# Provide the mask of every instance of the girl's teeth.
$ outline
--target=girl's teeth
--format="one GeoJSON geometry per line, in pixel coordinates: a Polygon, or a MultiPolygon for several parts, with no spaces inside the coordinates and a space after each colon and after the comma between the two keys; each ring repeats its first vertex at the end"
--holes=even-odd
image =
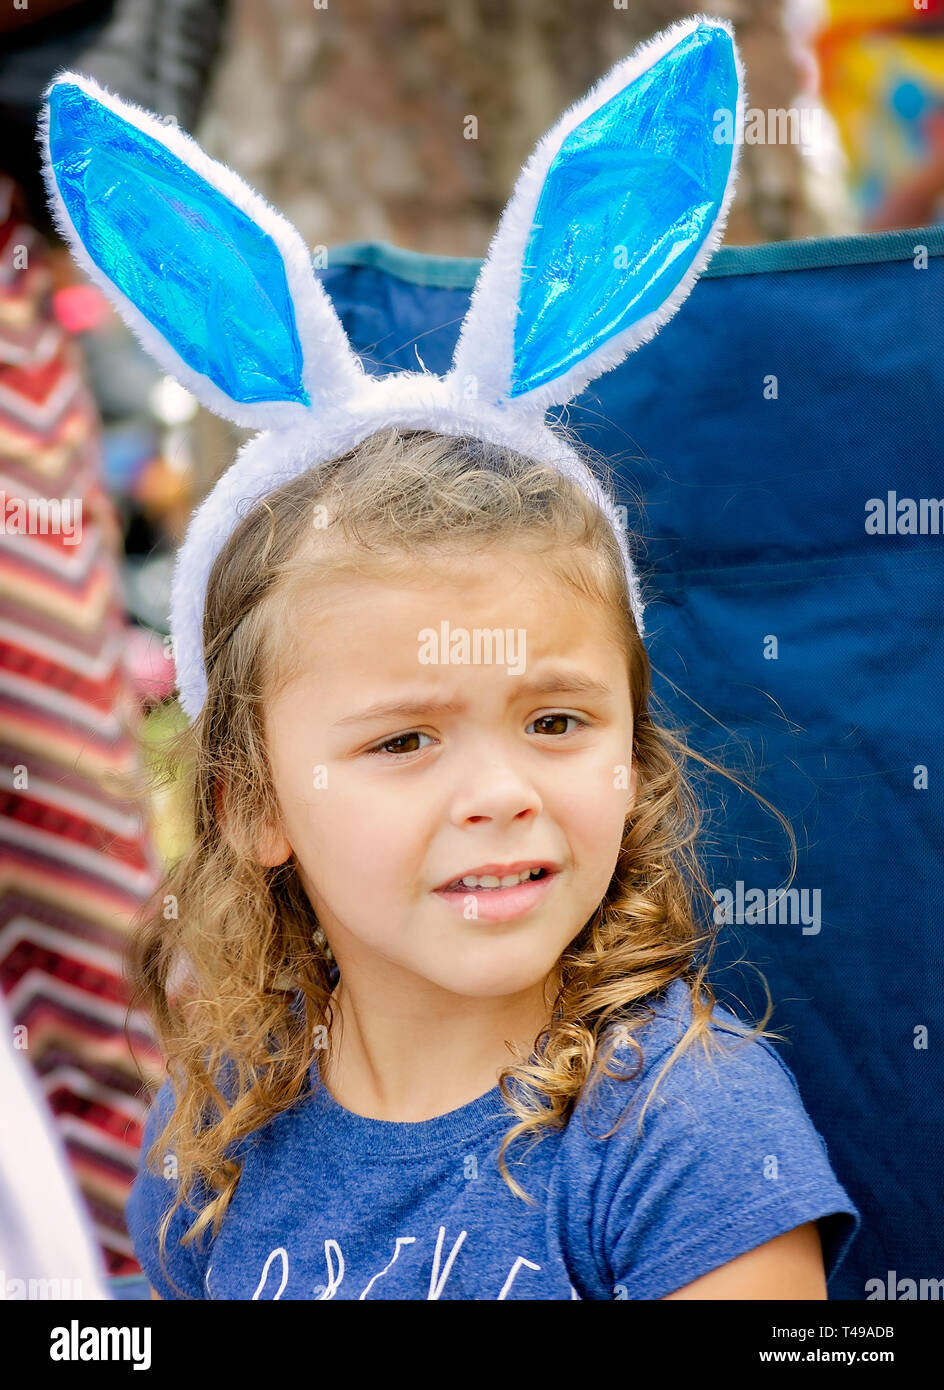
{"type": "Polygon", "coordinates": [[[470,875],[458,881],[458,886],[462,888],[476,888],[493,889],[510,887],[529,880],[540,873],[540,869],[530,869],[518,874],[511,874],[500,878],[492,875],[487,875],[479,877],[470,875]]]}

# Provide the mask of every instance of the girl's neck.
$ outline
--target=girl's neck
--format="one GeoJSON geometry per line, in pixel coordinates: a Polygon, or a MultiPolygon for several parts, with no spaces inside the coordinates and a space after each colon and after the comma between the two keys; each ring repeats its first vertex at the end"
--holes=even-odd
{"type": "MultiPolygon", "coordinates": [[[[345,1109],[366,1118],[403,1123],[426,1121],[460,1108],[487,1094],[498,1084],[500,1072],[516,1060],[506,1037],[491,1035],[463,1037],[452,1028],[437,1040],[434,1030],[423,1028],[405,1036],[400,1029],[371,1026],[362,1031],[355,1008],[347,1006],[339,979],[330,997],[335,1012],[327,1049],[318,1054],[319,1076],[337,1103],[345,1109]]],[[[537,1036],[549,1023],[549,1012],[537,1002],[508,1021],[517,1026],[500,1030],[514,1033],[513,1044],[521,1057],[529,1057],[537,1036]]]]}

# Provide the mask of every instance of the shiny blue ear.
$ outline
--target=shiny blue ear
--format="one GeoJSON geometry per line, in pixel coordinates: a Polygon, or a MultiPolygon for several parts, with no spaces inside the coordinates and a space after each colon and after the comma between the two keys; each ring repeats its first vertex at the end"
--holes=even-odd
{"type": "Polygon", "coordinates": [[[230,398],[242,403],[281,400],[309,403],[302,381],[302,354],[282,257],[272,239],[254,221],[161,144],[73,86],[60,83],[50,94],[49,149],[61,199],[89,256],[114,285],[135,305],[193,371],[206,376],[230,398]]]}
{"type": "Polygon", "coordinates": [[[570,401],[592,380],[656,334],[681,305],[720,240],[734,188],[743,117],[742,67],[728,22],[697,16],[674,24],[618,63],[544,135],[522,170],[480,272],[455,353],[452,373],[458,394],[531,411],[570,401]]]}
{"type": "Polygon", "coordinates": [[[734,112],[739,89],[731,41],[722,29],[705,27],[697,29],[582,123],[564,140],[545,178],[524,256],[510,395],[518,396],[561,375],[607,340],[660,309],[690,270],[720,211],[732,160],[732,145],[716,141],[716,110],[734,112]]]}
{"type": "Polygon", "coordinates": [[[212,409],[244,425],[261,428],[290,424],[318,397],[342,394],[363,374],[297,231],[228,167],[208,157],[189,135],[111,94],[83,74],[66,73],[50,84],[41,121],[45,141],[43,170],[56,223],[78,262],[109,296],[155,358],[212,409]]]}

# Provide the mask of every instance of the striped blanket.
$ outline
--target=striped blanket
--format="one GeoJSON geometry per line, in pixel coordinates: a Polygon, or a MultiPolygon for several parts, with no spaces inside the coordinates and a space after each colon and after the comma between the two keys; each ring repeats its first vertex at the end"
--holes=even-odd
{"type": "Polygon", "coordinates": [[[97,409],[83,373],[81,349],[54,317],[48,245],[28,221],[22,189],[0,173],[0,746],[0,984],[14,1029],[14,1045],[23,1049],[41,1083],[111,1276],[138,1271],[124,1223],[124,1204],[135,1173],[145,1111],[162,1063],[146,1018],[132,1014],[125,1034],[129,992],[122,972],[131,919],[153,890],[160,869],[149,824],[120,780],[140,767],[134,733],[141,716],[125,662],[127,637],[118,564],[121,541],[117,515],[102,485],[101,429],[97,409]]]}

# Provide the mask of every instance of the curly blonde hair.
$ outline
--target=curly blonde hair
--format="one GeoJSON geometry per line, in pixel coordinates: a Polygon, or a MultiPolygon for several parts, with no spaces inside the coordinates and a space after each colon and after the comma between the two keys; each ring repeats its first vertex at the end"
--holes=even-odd
{"type": "MultiPolygon", "coordinates": [[[[134,935],[131,956],[132,1009],[143,1002],[154,1021],[174,1091],[175,1105],[145,1159],[149,1166],[170,1151],[176,1160],[177,1192],[158,1233],[163,1265],[169,1223],[180,1204],[202,1188],[204,1199],[182,1243],[189,1244],[209,1226],[216,1236],[242,1170],[232,1147],[309,1094],[313,1049],[332,1034],[332,952],[296,871],[294,855],[275,868],[259,866],[254,850],[258,826],[280,823],[264,735],[264,702],[290,677],[299,605],[316,601],[323,578],[389,565],[495,545],[537,552],[565,583],[612,615],[629,659],[637,790],[607,894],[559,960],[560,986],[552,1012],[529,1057],[519,1056],[498,1075],[501,1094],[516,1119],[499,1149],[499,1171],[515,1196],[533,1201],[509,1173],[504,1152],[515,1139],[563,1126],[593,1077],[609,1075],[615,1047],[629,1045],[643,1064],[636,1034],[654,1014],[651,1000],[680,978],[692,994],[692,1021],[661,1069],[638,1122],[670,1066],[697,1041],[710,1053],[715,996],[706,976],[714,947],[713,899],[700,858],[703,810],[687,764],[719,773],[762,802],[787,830],[796,866],[793,830],[779,811],[726,769],[690,749],[665,710],[654,720],[650,662],[632,616],[622,555],[610,524],[588,495],[556,469],[479,439],[389,428],[277,489],[247,511],[219,553],[209,577],[203,626],[207,695],[199,717],[157,750],[163,777],[182,780],[192,818],[187,848],[169,868],[134,935]],[[218,811],[222,786],[227,788],[225,832],[218,811]]],[[[773,1010],[769,991],[765,1016],[745,1036],[779,1037],[764,1028],[773,1010]]],[[[602,483],[613,486],[606,460],[593,460],[602,483]]]]}

